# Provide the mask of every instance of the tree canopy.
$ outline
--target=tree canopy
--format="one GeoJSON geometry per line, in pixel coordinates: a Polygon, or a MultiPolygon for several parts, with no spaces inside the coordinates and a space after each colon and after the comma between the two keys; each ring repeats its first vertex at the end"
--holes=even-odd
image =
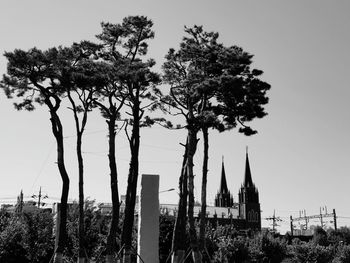
{"type": "MultiPolygon", "coordinates": [[[[172,126],[172,117],[156,118],[149,113],[159,109],[172,115],[181,115],[184,119],[187,135],[183,165],[180,178],[180,202],[187,213],[189,219],[191,247],[194,252],[198,252],[197,239],[193,214],[194,200],[193,159],[197,149],[198,134],[202,129],[205,142],[206,153],[204,157],[206,163],[203,167],[203,178],[206,177],[208,154],[208,129],[212,128],[223,131],[239,127],[239,132],[249,136],[257,132],[248,123],[257,118],[266,116],[264,105],[268,103],[267,91],[271,88],[269,84],[260,79],[263,71],[251,68],[254,56],[237,46],[226,46],[218,41],[220,35],[216,32],[206,32],[202,26],[185,27],[185,35],[178,50],[170,49],[163,65],[163,76],[154,70],[155,60],[147,58],[148,42],[155,37],[152,20],[144,16],[128,16],[119,24],[101,23],[102,32],[96,36],[99,43],[87,41],[75,43],[68,47],[59,46],[43,50],[32,48],[27,51],[16,49],[12,52],[5,53],[8,63],[7,71],[0,84],[8,98],[14,99],[16,109],[33,111],[37,105],[45,105],[49,109],[52,131],[57,143],[57,163],[63,183],[61,201],[61,220],[56,253],[63,253],[65,244],[66,230],[67,205],[69,186],[69,177],[65,167],[64,154],[63,126],[59,112],[62,101],[69,101],[75,122],[77,135],[77,155],[79,171],[80,233],[84,233],[83,196],[83,178],[82,137],[87,121],[87,114],[96,108],[100,110],[108,126],[109,145],[108,154],[112,192],[113,214],[109,236],[107,240],[107,255],[112,256],[116,249],[119,217],[119,196],[115,144],[116,128],[124,128],[131,153],[126,194],[126,204],[120,245],[124,246],[126,257],[130,254],[132,243],[132,233],[139,167],[140,128],[152,126],[156,122],[162,122],[168,127],[172,126]],[[170,88],[166,96],[161,91],[170,88]]],[[[183,217],[182,225],[186,223],[186,212],[183,217]]],[[[85,241],[82,234],[78,245],[85,241]]],[[[81,246],[79,255],[83,258],[83,250],[81,246]]],[[[124,257],[124,262],[129,262],[131,258],[124,257]]],[[[194,262],[201,261],[194,255],[194,262]]],[[[206,187],[201,189],[206,193],[206,187]]],[[[185,239],[186,233],[181,234],[185,239]]]]}

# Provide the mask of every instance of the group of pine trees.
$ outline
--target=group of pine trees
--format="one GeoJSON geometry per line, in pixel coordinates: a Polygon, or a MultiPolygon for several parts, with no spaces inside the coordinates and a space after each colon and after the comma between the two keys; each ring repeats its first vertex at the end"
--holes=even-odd
{"type": "Polygon", "coordinates": [[[170,129],[186,129],[187,137],[184,141],[184,153],[179,179],[179,204],[172,244],[172,262],[182,262],[185,251],[186,227],[189,223],[189,236],[193,262],[202,262],[202,253],[205,248],[205,226],[206,188],[208,165],[209,129],[216,129],[221,132],[239,126],[239,132],[249,136],[257,132],[246,123],[256,118],[263,118],[266,114],[263,106],[269,102],[266,93],[270,88],[269,84],[259,79],[263,71],[256,69],[251,69],[252,55],[237,46],[226,46],[218,41],[219,34],[215,32],[206,32],[202,26],[185,27],[185,36],[182,40],[178,49],[169,49],[160,73],[153,70],[154,60],[145,58],[148,48],[148,41],[154,37],[153,22],[145,16],[128,16],[119,24],[101,23],[102,32],[96,36],[96,42],[82,41],[67,47],[62,46],[41,50],[34,47],[26,51],[17,49],[4,54],[8,61],[7,70],[1,81],[1,87],[8,98],[14,98],[16,109],[32,111],[38,105],[46,106],[49,111],[51,125],[57,148],[57,165],[62,181],[60,218],[53,263],[61,262],[65,247],[68,197],[70,177],[66,169],[64,154],[64,134],[60,111],[63,100],[68,102],[75,122],[76,134],[76,151],[78,163],[79,191],[79,262],[86,262],[84,216],[84,162],[82,154],[83,136],[90,112],[96,109],[100,111],[107,124],[109,146],[108,153],[112,207],[112,217],[106,244],[106,262],[114,262],[115,252],[122,248],[123,252],[123,262],[128,263],[131,259],[134,213],[139,167],[140,129],[158,123],[170,129]],[[131,155],[126,193],[126,203],[121,231],[119,231],[119,194],[115,137],[117,129],[124,129],[128,140],[131,155]],[[194,186],[193,161],[196,151],[200,132],[203,136],[204,150],[201,199],[202,211],[199,234],[196,229],[193,215],[194,201],[194,186]],[[180,124],[172,124],[172,116],[181,116],[183,120],[180,124]],[[163,111],[164,117],[152,117],[153,111],[163,111]]]}

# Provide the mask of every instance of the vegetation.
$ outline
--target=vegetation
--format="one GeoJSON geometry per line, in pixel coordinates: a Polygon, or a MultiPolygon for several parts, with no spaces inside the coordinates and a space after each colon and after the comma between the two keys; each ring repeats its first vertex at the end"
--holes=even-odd
{"type": "MultiPolygon", "coordinates": [[[[82,41],[67,47],[53,47],[43,51],[33,47],[27,51],[17,49],[4,53],[8,61],[7,74],[3,75],[0,85],[9,99],[13,99],[16,110],[33,111],[38,104],[48,107],[52,132],[56,140],[58,169],[62,180],[62,190],[58,224],[54,244],[51,238],[41,240],[47,249],[45,253],[34,255],[33,251],[42,249],[37,242],[42,234],[33,230],[44,214],[25,214],[19,209],[15,219],[13,215],[1,217],[4,221],[0,223],[4,240],[3,249],[11,254],[15,252],[33,262],[39,262],[50,253],[54,253],[53,262],[58,263],[63,262],[65,256],[85,262],[87,258],[96,258],[98,253],[105,257],[106,262],[113,262],[115,254],[122,248],[124,263],[129,263],[133,260],[132,252],[135,248],[134,239],[134,216],[139,168],[139,156],[142,127],[150,127],[156,122],[172,129],[172,118],[156,118],[150,113],[156,110],[184,117],[182,126],[176,128],[186,128],[187,135],[179,183],[179,207],[173,234],[169,234],[170,227],[164,228],[161,251],[165,252],[171,241],[176,263],[180,262],[187,247],[191,247],[193,262],[202,262],[202,254],[205,250],[208,232],[205,228],[206,188],[208,165],[209,129],[227,130],[240,126],[239,132],[249,135],[257,133],[245,123],[266,116],[263,106],[269,101],[265,93],[271,86],[260,80],[262,71],[250,68],[253,56],[237,46],[225,46],[217,41],[219,35],[215,32],[205,32],[201,26],[185,27],[186,36],[180,44],[179,50],[169,49],[163,68],[163,76],[153,71],[154,59],[146,59],[149,40],[154,39],[153,22],[145,16],[128,16],[120,24],[102,23],[102,32],[97,36],[97,43],[82,41]],[[84,162],[82,153],[83,137],[89,112],[97,108],[107,123],[109,140],[108,153],[112,207],[111,218],[105,218],[96,211],[94,206],[86,205],[84,197],[84,162]],[[65,167],[64,142],[61,108],[64,103],[70,106],[76,129],[76,149],[79,184],[79,202],[68,210],[69,177],[65,167]],[[129,143],[130,161],[127,183],[125,210],[121,218],[120,211],[115,137],[117,129],[124,130],[129,143]],[[202,213],[199,235],[194,216],[194,183],[193,160],[197,149],[198,137],[201,131],[204,139],[204,149],[202,191],[202,213]],[[158,86],[163,83],[162,89],[169,86],[167,94],[163,95],[158,86]],[[17,233],[9,238],[10,232],[17,233]]],[[[265,237],[256,243],[255,252],[248,250],[259,259],[259,247],[272,241],[265,237]]],[[[212,257],[218,249],[214,243],[210,243],[212,257]]],[[[241,240],[232,240],[233,244],[246,244],[241,240]]],[[[175,222],[163,220],[169,226],[175,222]]],[[[316,243],[324,246],[320,238],[316,243]]],[[[280,255],[272,252],[274,256],[280,255]]]]}
{"type": "MultiPolygon", "coordinates": [[[[170,49],[166,57],[166,61],[163,66],[164,75],[163,80],[170,85],[170,93],[161,100],[171,107],[170,114],[181,115],[184,119],[187,132],[187,139],[184,164],[182,177],[182,181],[187,181],[188,197],[188,210],[187,214],[190,228],[190,242],[194,262],[202,262],[201,255],[205,246],[205,238],[206,190],[208,163],[208,150],[209,146],[208,129],[212,128],[222,131],[234,128],[238,125],[243,126],[238,130],[246,135],[251,135],[257,132],[244,123],[251,121],[255,118],[263,118],[266,114],[263,107],[268,101],[266,92],[271,86],[258,78],[263,72],[259,70],[250,68],[252,56],[239,47],[235,46],[226,47],[218,41],[218,33],[204,31],[201,26],[195,26],[191,28],[184,27],[186,35],[180,44],[179,50],[170,49]],[[203,133],[204,152],[203,163],[202,190],[201,202],[202,202],[200,235],[198,240],[193,214],[194,200],[194,188],[193,159],[196,152],[199,130],[203,133]]],[[[185,235],[174,229],[174,254],[180,254],[182,239],[177,237],[185,235]]],[[[177,256],[176,263],[183,260],[177,256]]],[[[179,202],[179,212],[183,203],[179,202]]],[[[178,219],[178,223],[186,221],[178,219]]],[[[187,217],[182,212],[181,217],[187,217]]],[[[180,195],[180,199],[187,197],[180,195]]]]}
{"type": "MultiPolygon", "coordinates": [[[[258,233],[250,237],[242,236],[229,226],[219,226],[214,229],[206,228],[206,244],[211,262],[220,263],[251,262],[290,262],[297,263],[308,262],[321,263],[325,262],[344,263],[350,261],[350,228],[343,227],[336,231],[331,229],[326,232],[319,230],[315,231],[313,238],[308,242],[301,241],[296,237],[274,235],[268,232],[258,233]],[[319,244],[320,237],[325,239],[319,244]]],[[[54,250],[54,238],[53,234],[54,224],[52,214],[48,210],[38,209],[32,212],[10,213],[4,210],[0,211],[0,262],[42,263],[51,261],[54,250]]],[[[97,262],[105,262],[105,246],[108,234],[108,226],[112,216],[102,214],[94,202],[86,200],[84,207],[85,237],[88,244],[85,248],[86,257],[97,262]]],[[[76,262],[79,256],[79,238],[78,234],[79,214],[79,203],[75,203],[68,209],[67,242],[63,258],[64,262],[76,262]]],[[[168,215],[160,215],[159,255],[161,263],[169,262],[175,218],[168,215]]],[[[136,262],[135,253],[131,258],[131,262],[136,262]]],[[[132,243],[136,244],[136,238],[134,234],[132,243]]],[[[185,244],[189,245],[189,238],[185,244]]]]}
{"type": "Polygon", "coordinates": [[[0,84],[8,98],[16,99],[14,105],[17,110],[23,110],[33,111],[35,108],[35,104],[47,106],[50,114],[50,120],[53,134],[55,138],[57,147],[57,165],[62,181],[62,186],[59,230],[56,235],[57,245],[54,262],[62,262],[62,254],[65,248],[66,232],[67,204],[69,189],[69,177],[65,166],[63,132],[63,127],[59,112],[64,92],[72,88],[72,73],[75,69],[74,58],[69,48],[60,48],[53,48],[43,51],[35,48],[25,51],[16,49],[14,52],[6,52],[5,55],[8,60],[7,71],[7,75],[4,75],[0,84]]]}

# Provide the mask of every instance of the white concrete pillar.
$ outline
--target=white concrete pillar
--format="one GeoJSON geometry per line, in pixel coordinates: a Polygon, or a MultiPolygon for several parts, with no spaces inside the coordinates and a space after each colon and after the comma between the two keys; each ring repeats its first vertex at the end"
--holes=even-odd
{"type": "Polygon", "coordinates": [[[159,263],[159,175],[143,174],[141,180],[141,188],[139,209],[138,220],[138,253],[143,261],[141,261],[139,257],[137,263],[159,263]]]}

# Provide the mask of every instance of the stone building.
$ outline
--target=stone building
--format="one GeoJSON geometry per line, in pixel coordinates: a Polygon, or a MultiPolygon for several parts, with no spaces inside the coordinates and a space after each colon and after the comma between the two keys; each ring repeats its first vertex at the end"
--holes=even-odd
{"type": "MultiPolygon", "coordinates": [[[[238,197],[238,202],[234,202],[234,199],[227,185],[226,174],[224,164],[224,160],[222,160],[222,165],[220,187],[216,195],[214,202],[215,206],[207,206],[206,211],[206,216],[209,222],[213,224],[225,225],[229,224],[238,230],[261,230],[261,213],[259,199],[259,193],[257,188],[253,182],[250,167],[248,153],[246,153],[245,173],[244,174],[243,182],[239,190],[238,197]]],[[[160,204],[160,212],[163,214],[167,214],[171,216],[176,216],[177,210],[177,204],[160,204]]],[[[194,210],[194,216],[199,220],[200,211],[201,209],[200,205],[195,205],[194,210]]]]}
{"type": "Polygon", "coordinates": [[[232,195],[228,189],[227,185],[226,176],[224,165],[224,161],[222,161],[222,166],[220,188],[215,198],[215,207],[222,207],[231,208],[236,210],[235,213],[239,216],[232,218],[227,218],[223,220],[221,218],[221,223],[226,224],[231,223],[239,229],[244,229],[261,230],[261,213],[259,199],[259,193],[257,188],[253,182],[250,167],[248,153],[246,153],[246,158],[244,179],[239,191],[238,196],[238,203],[234,203],[232,195]]]}

